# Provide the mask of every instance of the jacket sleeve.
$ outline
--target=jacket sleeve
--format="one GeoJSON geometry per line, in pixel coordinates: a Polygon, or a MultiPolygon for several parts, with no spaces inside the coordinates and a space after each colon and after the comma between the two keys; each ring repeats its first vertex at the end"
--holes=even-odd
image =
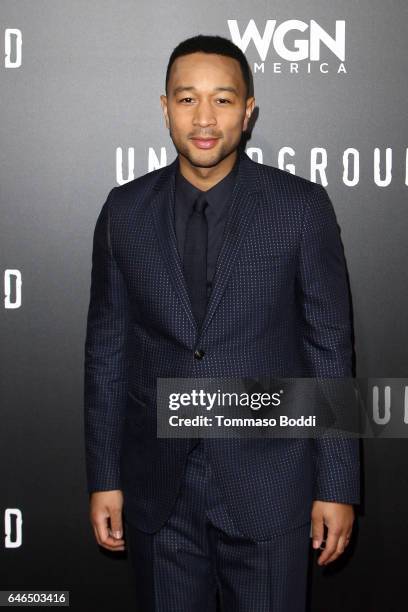
{"type": "MultiPolygon", "coordinates": [[[[322,186],[314,183],[304,214],[297,272],[297,290],[301,312],[301,350],[309,377],[323,378],[352,377],[352,353],[351,314],[345,262],[342,245],[333,207],[326,191],[322,186]]],[[[312,439],[315,463],[315,484],[314,499],[346,503],[360,503],[360,473],[359,440],[342,434],[338,437],[322,436],[312,439]]]]}
{"type": "Polygon", "coordinates": [[[121,272],[113,256],[110,238],[110,207],[115,187],[110,192],[99,214],[94,231],[93,242],[91,283],[85,345],[84,376],[84,418],[85,452],[88,492],[121,489],[119,465],[123,418],[127,392],[127,359],[126,344],[129,314],[129,306],[126,286],[121,272]]]}

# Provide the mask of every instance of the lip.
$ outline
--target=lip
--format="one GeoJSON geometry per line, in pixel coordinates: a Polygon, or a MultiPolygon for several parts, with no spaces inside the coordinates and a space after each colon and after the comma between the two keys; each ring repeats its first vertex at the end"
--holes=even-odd
{"type": "Polygon", "coordinates": [[[211,138],[207,139],[201,138],[192,138],[192,140],[196,147],[200,148],[201,149],[209,149],[215,146],[218,140],[218,138],[211,138]]]}

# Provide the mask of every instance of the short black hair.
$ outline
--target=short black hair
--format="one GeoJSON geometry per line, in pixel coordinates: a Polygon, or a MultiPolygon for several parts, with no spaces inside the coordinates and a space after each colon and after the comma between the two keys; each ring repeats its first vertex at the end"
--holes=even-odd
{"type": "Polygon", "coordinates": [[[167,96],[168,88],[168,84],[171,66],[177,58],[186,55],[196,52],[213,53],[231,57],[237,60],[241,66],[241,70],[246,87],[246,97],[250,97],[251,85],[251,71],[246,57],[240,48],[229,39],[216,35],[200,35],[202,34],[186,39],[179,43],[173,50],[169,59],[166,72],[165,88],[167,96]]]}

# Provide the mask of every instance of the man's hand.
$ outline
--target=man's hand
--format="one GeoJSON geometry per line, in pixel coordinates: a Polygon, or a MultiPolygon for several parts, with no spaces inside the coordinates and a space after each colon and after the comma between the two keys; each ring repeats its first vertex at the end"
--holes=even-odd
{"type": "Polygon", "coordinates": [[[318,549],[323,542],[324,530],[324,525],[328,526],[328,531],[325,548],[319,557],[317,561],[319,565],[326,565],[339,557],[344,551],[350,540],[354,518],[354,510],[353,505],[349,504],[330,502],[317,500],[313,502],[311,517],[312,519],[312,528],[313,548],[318,549]]]}
{"type": "Polygon", "coordinates": [[[90,500],[90,518],[98,544],[112,551],[125,550],[123,535],[122,513],[123,501],[123,495],[121,490],[112,490],[108,491],[92,492],[90,500]]]}

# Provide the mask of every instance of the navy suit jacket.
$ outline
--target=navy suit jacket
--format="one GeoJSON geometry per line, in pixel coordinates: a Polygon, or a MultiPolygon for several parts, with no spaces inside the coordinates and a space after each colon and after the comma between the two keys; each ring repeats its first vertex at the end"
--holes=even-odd
{"type": "MultiPolygon", "coordinates": [[[[344,377],[352,375],[352,351],[350,308],[345,261],[333,207],[324,187],[271,166],[255,163],[242,150],[240,164],[206,315],[202,327],[198,329],[191,307],[176,243],[173,216],[177,159],[165,167],[146,174],[110,191],[96,222],[93,244],[91,287],[85,346],[84,414],[88,492],[121,489],[124,494],[124,513],[131,524],[151,534],[165,522],[174,504],[192,440],[156,437],[156,378],[161,377],[344,377]]],[[[351,438],[230,439],[206,439],[212,468],[229,510],[243,533],[259,540],[309,521],[313,499],[359,504],[359,442],[351,438]]]]}

